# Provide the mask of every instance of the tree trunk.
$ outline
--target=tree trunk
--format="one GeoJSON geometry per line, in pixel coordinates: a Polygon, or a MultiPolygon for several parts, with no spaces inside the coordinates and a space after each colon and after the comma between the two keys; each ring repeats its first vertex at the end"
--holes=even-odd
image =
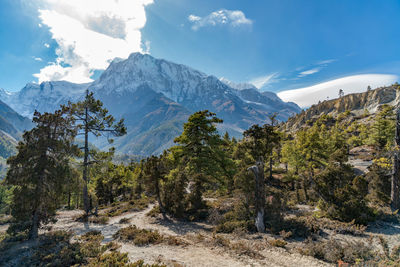
{"type": "Polygon", "coordinates": [[[29,236],[30,240],[36,240],[38,236],[39,220],[39,213],[40,205],[34,212],[32,220],[32,227],[30,231],[29,236]]]}
{"type": "Polygon", "coordinates": [[[394,168],[393,175],[391,181],[391,206],[392,210],[396,210],[400,209],[400,186],[399,182],[400,170],[400,161],[399,157],[400,141],[400,108],[397,109],[396,123],[395,144],[394,161],[394,165],[393,163],[394,168]]]}
{"type": "Polygon", "coordinates": [[[303,179],[303,187],[305,199],[306,202],[308,202],[309,198],[307,188],[307,179],[305,176],[303,179]]]}
{"type": "Polygon", "coordinates": [[[273,176],[273,169],[272,171],[273,164],[272,155],[269,160],[269,166],[270,170],[269,175],[269,179],[272,180],[273,176]]]}
{"type": "Polygon", "coordinates": [[[68,206],[67,207],[69,211],[71,208],[71,192],[69,189],[68,196],[68,206]]]}
{"type": "Polygon", "coordinates": [[[83,177],[83,182],[84,180],[83,189],[83,196],[84,208],[86,215],[88,215],[90,210],[89,209],[88,189],[87,187],[88,181],[88,159],[89,155],[88,140],[88,130],[89,132],[88,125],[88,107],[85,107],[85,136],[84,155],[84,161],[83,166],[84,164],[83,177]]]}
{"type": "Polygon", "coordinates": [[[300,188],[299,183],[297,179],[295,183],[297,184],[295,185],[296,195],[297,203],[300,203],[300,199],[299,186],[300,188]]]}
{"type": "Polygon", "coordinates": [[[160,191],[158,179],[155,184],[155,188],[157,200],[159,206],[160,212],[161,212],[164,219],[166,219],[166,214],[164,206],[163,206],[160,194],[160,191]]]}
{"type": "Polygon", "coordinates": [[[255,214],[256,212],[255,224],[257,231],[261,233],[265,232],[264,218],[265,202],[265,193],[264,170],[264,164],[262,159],[260,159],[255,163],[257,164],[247,169],[252,171],[255,177],[255,214]]]}

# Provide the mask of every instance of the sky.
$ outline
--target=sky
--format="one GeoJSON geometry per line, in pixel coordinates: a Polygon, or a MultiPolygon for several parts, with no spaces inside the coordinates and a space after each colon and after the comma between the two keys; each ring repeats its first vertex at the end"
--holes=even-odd
{"type": "Polygon", "coordinates": [[[333,0],[329,1],[309,0],[110,0],[0,0],[0,87],[10,91],[20,90],[27,82],[37,82],[63,80],[79,83],[89,82],[97,78],[114,57],[127,58],[131,52],[149,53],[153,56],[184,64],[209,74],[238,83],[249,82],[261,90],[273,91],[286,101],[294,101],[305,107],[318,100],[335,97],[339,87],[348,93],[366,90],[367,84],[375,87],[399,81],[400,71],[400,0],[333,0]]]}

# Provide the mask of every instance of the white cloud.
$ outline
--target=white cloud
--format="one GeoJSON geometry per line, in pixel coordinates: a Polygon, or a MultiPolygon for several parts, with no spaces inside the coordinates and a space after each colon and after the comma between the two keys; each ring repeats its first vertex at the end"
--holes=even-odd
{"type": "Polygon", "coordinates": [[[243,12],[239,10],[234,10],[220,9],[222,10],[215,11],[208,15],[204,17],[197,16],[192,14],[188,16],[188,20],[193,24],[192,27],[193,30],[198,30],[199,28],[208,26],[227,25],[232,27],[247,26],[251,26],[253,23],[253,21],[247,18],[243,12]]]}
{"type": "Polygon", "coordinates": [[[275,82],[275,78],[277,77],[278,73],[274,73],[266,75],[260,77],[256,77],[248,82],[252,84],[259,89],[270,83],[275,82]]]}
{"type": "Polygon", "coordinates": [[[317,61],[317,65],[327,65],[329,64],[338,61],[335,59],[329,59],[327,60],[322,60],[318,62],[317,61]]]}
{"type": "Polygon", "coordinates": [[[189,21],[194,22],[202,20],[201,19],[201,17],[193,15],[189,15],[188,18],[189,21]]]}
{"type": "MultiPolygon", "coordinates": [[[[42,69],[39,73],[34,75],[40,82],[50,80],[65,80],[78,83],[91,81],[90,77],[94,70],[105,69],[114,58],[127,58],[131,52],[148,52],[149,45],[142,41],[141,30],[146,25],[146,17],[145,6],[151,4],[154,0],[44,0],[45,7],[39,10],[39,16],[42,24],[48,26],[52,37],[57,43],[56,53],[58,57],[56,61],[42,69]]],[[[45,47],[51,47],[47,43],[45,47]]]]}
{"type": "Polygon", "coordinates": [[[43,45],[47,48],[50,48],[50,45],[47,43],[46,43],[43,45]]]}
{"type": "Polygon", "coordinates": [[[39,62],[43,61],[42,58],[38,57],[32,57],[35,61],[39,61],[39,62]]]}
{"type": "Polygon", "coordinates": [[[320,68],[312,68],[314,69],[310,69],[299,73],[298,77],[304,77],[308,75],[314,74],[320,71],[322,69],[320,68]]]}
{"type": "Polygon", "coordinates": [[[386,85],[390,85],[399,80],[400,76],[385,74],[363,74],[357,75],[349,76],[317,84],[312,86],[296,89],[283,91],[278,93],[278,96],[285,101],[294,102],[303,108],[309,107],[314,104],[327,99],[333,99],[338,97],[339,89],[343,89],[344,93],[347,94],[365,92],[369,84],[373,88],[374,88],[386,85]]]}

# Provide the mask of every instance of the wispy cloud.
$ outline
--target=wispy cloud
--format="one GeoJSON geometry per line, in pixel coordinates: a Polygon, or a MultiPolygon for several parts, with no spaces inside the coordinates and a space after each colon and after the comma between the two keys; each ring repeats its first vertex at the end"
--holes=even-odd
{"type": "Polygon", "coordinates": [[[334,59],[328,59],[326,60],[322,60],[315,63],[308,67],[310,68],[306,70],[303,69],[305,69],[305,67],[297,68],[296,71],[301,71],[297,75],[297,78],[302,78],[319,72],[330,64],[338,60],[334,59]]]}
{"type": "Polygon", "coordinates": [[[326,60],[322,60],[316,63],[318,65],[327,65],[329,64],[337,61],[337,59],[330,59],[326,60]]]}
{"type": "MultiPolygon", "coordinates": [[[[42,26],[47,26],[57,45],[56,49],[57,59],[52,63],[41,69],[39,73],[34,75],[40,82],[51,80],[65,80],[78,83],[88,82],[92,81],[91,76],[94,70],[101,70],[106,68],[111,60],[117,57],[126,58],[133,52],[148,52],[149,45],[142,40],[141,29],[146,25],[146,15],[145,6],[151,4],[154,0],[121,0],[117,1],[103,0],[42,0],[44,7],[38,11],[42,26]]],[[[48,49],[51,45],[44,44],[48,49]]]]}
{"type": "Polygon", "coordinates": [[[46,43],[43,45],[47,48],[50,48],[50,45],[47,43],[46,43]]]}
{"type": "Polygon", "coordinates": [[[303,77],[314,74],[320,71],[322,69],[320,68],[314,68],[312,69],[308,69],[310,70],[303,71],[299,73],[298,77],[303,77]]]}
{"type": "Polygon", "coordinates": [[[31,57],[36,61],[42,62],[43,61],[42,58],[38,57],[31,57]]]}
{"type": "Polygon", "coordinates": [[[400,77],[396,75],[380,74],[362,74],[360,75],[353,75],[317,84],[312,86],[279,92],[278,96],[284,100],[294,102],[301,107],[305,108],[324,100],[337,98],[339,90],[342,89],[345,94],[357,93],[366,91],[368,86],[375,88],[381,86],[392,84],[400,79],[400,77]]]}
{"type": "Polygon", "coordinates": [[[252,84],[259,89],[266,86],[267,85],[271,83],[276,82],[276,78],[278,77],[278,73],[274,73],[266,75],[258,77],[256,77],[248,82],[252,84]]]}
{"type": "Polygon", "coordinates": [[[189,23],[192,23],[192,29],[196,31],[197,30],[203,27],[211,26],[212,27],[219,25],[223,25],[232,27],[249,26],[253,25],[253,21],[247,18],[243,12],[239,10],[234,10],[220,9],[222,10],[215,11],[204,17],[197,16],[192,14],[188,16],[189,23]]]}

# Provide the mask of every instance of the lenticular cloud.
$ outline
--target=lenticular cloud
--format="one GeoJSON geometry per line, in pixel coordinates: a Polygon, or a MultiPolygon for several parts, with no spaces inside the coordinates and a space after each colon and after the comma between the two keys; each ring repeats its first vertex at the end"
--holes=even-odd
{"type": "Polygon", "coordinates": [[[47,26],[53,38],[58,44],[56,51],[58,57],[56,61],[41,69],[40,73],[34,75],[40,82],[44,81],[65,80],[77,83],[92,82],[90,77],[94,70],[105,69],[111,60],[117,57],[126,58],[133,52],[143,52],[143,46],[141,30],[146,25],[146,16],[145,7],[154,2],[151,0],[45,0],[44,8],[39,9],[39,16],[43,25],[47,26]]]}

